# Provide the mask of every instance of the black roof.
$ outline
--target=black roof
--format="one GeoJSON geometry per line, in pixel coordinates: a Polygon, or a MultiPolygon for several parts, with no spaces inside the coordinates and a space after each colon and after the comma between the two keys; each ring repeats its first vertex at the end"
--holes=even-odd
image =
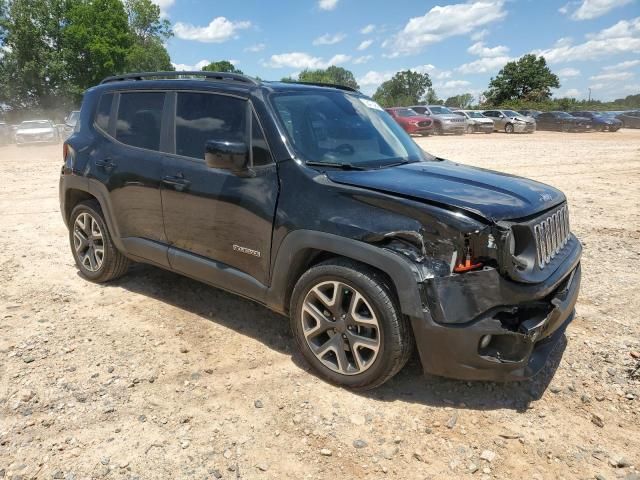
{"type": "MultiPolygon", "coordinates": [[[[126,82],[128,87],[132,83],[140,86],[139,82],[152,82],[156,85],[160,81],[173,81],[180,82],[183,86],[185,82],[211,82],[220,85],[224,84],[246,89],[249,88],[262,86],[274,90],[282,90],[318,88],[326,88],[337,89],[354,92],[359,92],[355,89],[347,86],[314,82],[282,82],[262,81],[246,75],[223,72],[193,71],[179,71],[169,72],[163,71],[161,72],[139,72],[113,76],[105,78],[99,85],[111,85],[126,82]]],[[[197,86],[201,87],[203,83],[195,83],[189,86],[197,86]]]]}

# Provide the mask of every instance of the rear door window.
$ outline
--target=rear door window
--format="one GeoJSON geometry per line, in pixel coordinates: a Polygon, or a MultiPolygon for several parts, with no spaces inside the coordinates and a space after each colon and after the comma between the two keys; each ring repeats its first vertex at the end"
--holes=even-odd
{"type": "Polygon", "coordinates": [[[116,139],[127,145],[156,151],[160,149],[161,124],[165,92],[129,92],[120,94],[116,128],[116,139]]]}
{"type": "Polygon", "coordinates": [[[206,142],[210,140],[235,141],[247,141],[247,102],[242,99],[224,95],[194,92],[178,92],[177,97],[175,126],[176,144],[176,154],[203,160],[206,142]]]}

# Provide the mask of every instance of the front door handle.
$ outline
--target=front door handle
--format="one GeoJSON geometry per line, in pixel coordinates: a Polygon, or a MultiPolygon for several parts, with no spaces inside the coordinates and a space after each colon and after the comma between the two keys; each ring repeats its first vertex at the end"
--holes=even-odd
{"type": "Polygon", "coordinates": [[[96,167],[100,168],[104,170],[108,173],[110,173],[116,166],[117,165],[110,160],[112,159],[106,159],[102,160],[96,160],[95,163],[96,167]]]}
{"type": "Polygon", "coordinates": [[[172,187],[177,191],[181,192],[187,189],[191,183],[189,180],[185,179],[182,174],[179,174],[175,176],[167,176],[163,177],[162,182],[164,184],[172,187]]]}

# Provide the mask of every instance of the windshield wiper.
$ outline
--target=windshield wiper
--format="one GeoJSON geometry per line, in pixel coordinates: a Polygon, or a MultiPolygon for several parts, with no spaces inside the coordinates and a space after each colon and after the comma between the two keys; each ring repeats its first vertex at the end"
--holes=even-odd
{"type": "Polygon", "coordinates": [[[378,169],[380,169],[398,166],[404,165],[410,163],[412,163],[407,160],[397,162],[388,164],[384,164],[378,167],[378,169]]]}
{"type": "Polygon", "coordinates": [[[344,170],[366,170],[369,168],[362,166],[360,166],[348,163],[329,162],[315,161],[306,161],[305,164],[309,166],[323,166],[343,169],[344,170]]]}

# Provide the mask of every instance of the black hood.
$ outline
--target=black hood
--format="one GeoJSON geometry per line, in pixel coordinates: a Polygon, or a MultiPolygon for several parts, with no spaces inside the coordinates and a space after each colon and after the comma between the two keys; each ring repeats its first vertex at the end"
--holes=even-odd
{"type": "Polygon", "coordinates": [[[429,161],[408,164],[384,169],[360,171],[326,171],[327,176],[335,182],[395,194],[436,204],[453,206],[470,212],[492,221],[523,218],[551,208],[566,200],[564,194],[557,189],[538,182],[515,176],[483,169],[462,165],[448,161],[429,161]]]}

